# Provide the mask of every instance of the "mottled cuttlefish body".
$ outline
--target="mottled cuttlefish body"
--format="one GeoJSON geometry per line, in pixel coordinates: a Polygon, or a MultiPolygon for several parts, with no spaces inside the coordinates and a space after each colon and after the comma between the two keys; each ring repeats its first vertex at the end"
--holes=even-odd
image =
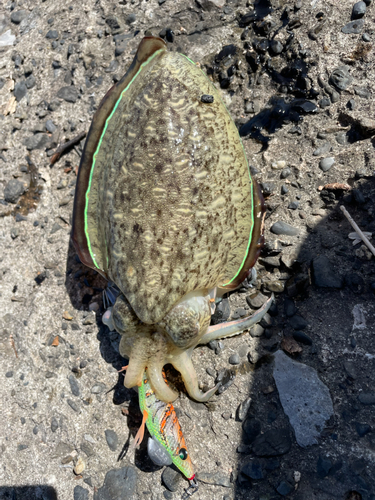
{"type": "Polygon", "coordinates": [[[73,223],[73,240],[81,261],[115,283],[120,291],[113,308],[113,324],[121,336],[120,353],[130,359],[124,382],[127,387],[140,386],[145,371],[151,387],[159,400],[169,403],[178,396],[165,381],[162,374],[163,365],[170,363],[180,372],[189,395],[198,401],[205,401],[217,390],[217,386],[202,394],[190,356],[195,346],[217,338],[238,334],[256,321],[252,318],[210,327],[210,319],[215,307],[215,297],[237,288],[248,275],[260,251],[263,240],[263,201],[258,185],[251,178],[244,150],[236,128],[216,88],[203,72],[184,55],[168,51],[162,39],[149,36],[142,40],[130,68],[121,80],[108,91],[94,116],[81,160],[76,189],[73,223]]]}

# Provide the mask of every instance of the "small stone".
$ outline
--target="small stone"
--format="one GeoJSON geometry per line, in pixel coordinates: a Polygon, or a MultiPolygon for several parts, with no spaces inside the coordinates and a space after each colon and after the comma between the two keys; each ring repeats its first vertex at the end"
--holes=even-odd
{"type": "Polygon", "coordinates": [[[349,144],[348,143],[348,137],[346,133],[347,132],[338,132],[335,138],[338,144],[343,145],[349,144]]]}
{"type": "Polygon", "coordinates": [[[36,79],[35,79],[34,75],[30,75],[26,80],[25,82],[27,89],[30,89],[34,87],[36,83],[36,79]]]}
{"type": "Polygon", "coordinates": [[[337,90],[342,91],[346,90],[351,84],[354,78],[349,74],[349,70],[348,66],[340,66],[334,70],[331,74],[329,79],[329,83],[334,86],[337,90]]]}
{"type": "Polygon", "coordinates": [[[78,94],[77,89],[73,86],[65,86],[67,87],[62,87],[57,93],[57,97],[63,99],[68,102],[74,103],[76,102],[78,98],[78,94]]]}
{"type": "Polygon", "coordinates": [[[331,156],[327,157],[329,158],[322,158],[319,163],[319,168],[324,172],[328,172],[328,171],[335,163],[335,159],[331,156]]]}
{"type": "Polygon", "coordinates": [[[249,417],[242,423],[242,428],[245,433],[245,440],[244,438],[245,444],[252,444],[253,442],[259,435],[261,431],[261,425],[260,421],[259,421],[253,417],[249,417]]]}
{"type": "Polygon", "coordinates": [[[10,203],[16,203],[20,196],[25,192],[25,188],[24,184],[17,179],[11,179],[7,184],[4,190],[4,200],[10,203]]]}
{"type": "Polygon", "coordinates": [[[305,329],[308,325],[308,323],[305,319],[298,315],[295,315],[289,319],[290,326],[295,330],[301,330],[305,329]]]}
{"type": "Polygon", "coordinates": [[[364,25],[364,21],[363,19],[359,19],[359,20],[352,21],[346,24],[341,30],[344,34],[360,34],[362,30],[364,25]]]}
{"type": "Polygon", "coordinates": [[[362,98],[367,99],[369,99],[371,96],[370,90],[368,88],[364,87],[362,87],[354,86],[354,90],[355,94],[362,98]]]}
{"type": "Polygon", "coordinates": [[[197,476],[199,481],[200,481],[207,484],[213,485],[230,488],[232,486],[230,481],[230,477],[226,474],[225,473],[220,471],[215,471],[217,472],[209,473],[203,472],[199,472],[197,476]]]}
{"type": "Polygon", "coordinates": [[[360,2],[355,3],[352,10],[352,19],[356,19],[361,18],[365,15],[366,11],[366,3],[363,1],[358,1],[360,2]]]}
{"type": "Polygon", "coordinates": [[[305,345],[312,345],[313,343],[312,339],[306,334],[304,332],[300,331],[297,331],[293,332],[293,337],[296,341],[301,343],[305,345]]]}
{"type": "Polygon", "coordinates": [[[56,432],[59,426],[57,419],[54,416],[51,421],[51,430],[53,433],[56,432]]]}
{"type": "MultiPolygon", "coordinates": [[[[119,469],[112,469],[106,474],[103,486],[94,494],[94,500],[129,500],[135,498],[135,491],[137,483],[137,472],[135,468],[131,466],[126,466],[119,469]]],[[[169,469],[168,466],[165,470],[169,469]]]]}
{"type": "Polygon", "coordinates": [[[364,33],[362,36],[362,40],[365,42],[370,42],[371,40],[371,38],[369,34],[368,33],[364,33]]]}
{"type": "Polygon", "coordinates": [[[371,426],[368,424],[364,424],[357,422],[355,422],[355,427],[357,432],[360,437],[363,437],[372,431],[371,426]]]}
{"type": "Polygon", "coordinates": [[[323,255],[321,255],[312,260],[312,267],[314,283],[316,286],[324,288],[336,288],[341,289],[343,286],[343,279],[337,273],[333,268],[332,265],[327,257],[323,255]]]}
{"type": "Polygon", "coordinates": [[[317,444],[317,439],[324,428],[326,422],[333,414],[333,407],[331,397],[328,388],[319,378],[315,369],[307,365],[295,361],[290,358],[279,349],[274,355],[275,362],[273,374],[279,394],[282,406],[294,430],[297,442],[300,446],[304,447],[317,444]]]}
{"type": "Polygon", "coordinates": [[[136,15],[133,13],[132,13],[128,15],[126,19],[126,23],[130,25],[131,24],[135,22],[136,20],[136,15]]]}
{"type": "Polygon", "coordinates": [[[105,430],[105,435],[108,446],[111,450],[112,451],[116,451],[116,450],[118,446],[118,436],[116,432],[110,429],[106,429],[108,430],[105,430]]]}
{"type": "Polygon", "coordinates": [[[243,422],[245,419],[247,415],[250,408],[251,403],[252,399],[249,397],[248,397],[238,406],[237,411],[237,419],[241,422],[243,422]]]}
{"type": "Polygon", "coordinates": [[[258,338],[262,336],[264,332],[264,328],[259,324],[255,324],[250,330],[250,336],[254,338],[258,338]]]}
{"type": "Polygon", "coordinates": [[[271,54],[276,55],[280,54],[283,50],[284,47],[283,46],[281,42],[277,40],[272,40],[269,45],[269,49],[271,53],[271,54]]]}
{"type": "Polygon", "coordinates": [[[206,94],[205,94],[201,96],[201,102],[204,103],[213,103],[214,101],[214,96],[206,94]]]}
{"type": "Polygon", "coordinates": [[[300,203],[296,201],[294,201],[290,203],[289,202],[288,209],[295,210],[299,208],[300,203]]]}
{"type": "Polygon", "coordinates": [[[331,151],[332,149],[331,143],[327,142],[321,146],[313,152],[313,155],[316,156],[320,156],[325,154],[331,151]]]}
{"type": "Polygon", "coordinates": [[[82,442],[80,446],[81,451],[88,457],[94,456],[95,455],[95,451],[92,445],[88,442],[82,442]]]}
{"type": "Polygon", "coordinates": [[[363,404],[366,405],[370,405],[375,404],[375,392],[373,393],[362,393],[358,396],[358,400],[363,404]]]}
{"type": "Polygon", "coordinates": [[[354,99],[350,99],[347,104],[348,109],[350,110],[354,110],[356,107],[356,103],[354,99]]]}
{"type": "Polygon", "coordinates": [[[283,496],[287,496],[288,495],[294,491],[294,486],[293,486],[287,481],[281,481],[277,488],[277,492],[281,495],[283,496]]]}
{"type": "Polygon", "coordinates": [[[20,24],[29,14],[29,12],[25,10],[22,9],[17,11],[12,12],[11,17],[10,15],[11,22],[13,22],[15,24],[20,24]]]}
{"type": "Polygon", "coordinates": [[[89,500],[89,490],[79,485],[76,485],[73,491],[73,500],[89,500]]]}
{"type": "Polygon", "coordinates": [[[76,378],[74,375],[70,375],[68,378],[70,386],[71,391],[74,396],[79,397],[80,395],[80,389],[76,378]]]}
{"type": "Polygon", "coordinates": [[[13,376],[13,371],[8,371],[7,373],[6,371],[5,377],[8,378],[12,378],[13,376]]]}
{"type": "Polygon", "coordinates": [[[288,177],[292,174],[292,170],[288,167],[284,168],[283,169],[281,172],[280,177],[282,179],[284,179],[288,177]]]}
{"type": "Polygon", "coordinates": [[[332,467],[332,461],[328,459],[321,456],[320,455],[317,464],[317,470],[318,476],[322,479],[326,477],[329,473],[332,467]]]}
{"type": "Polygon", "coordinates": [[[263,295],[263,294],[259,292],[255,295],[251,295],[250,297],[246,297],[246,301],[251,308],[254,309],[258,309],[263,306],[267,299],[267,296],[263,295]]]}
{"type": "Polygon", "coordinates": [[[54,133],[56,129],[56,127],[53,122],[54,121],[50,120],[51,119],[47,120],[45,126],[47,131],[51,133],[54,133]]]}
{"type": "Polygon", "coordinates": [[[70,407],[76,412],[79,412],[80,410],[79,406],[75,402],[70,399],[67,399],[67,402],[70,407]]]}
{"type": "Polygon", "coordinates": [[[231,355],[228,360],[229,364],[233,365],[237,365],[240,364],[240,358],[238,354],[236,353],[235,353],[231,355]]]}
{"type": "Polygon", "coordinates": [[[266,431],[264,434],[258,436],[255,440],[253,444],[253,451],[255,455],[263,457],[279,456],[289,452],[292,444],[289,432],[289,430],[285,428],[279,429],[274,429],[266,431]]]}
{"type": "Polygon", "coordinates": [[[329,107],[331,105],[331,101],[328,96],[324,96],[319,102],[319,106],[323,109],[329,107]]]}
{"type": "Polygon", "coordinates": [[[16,84],[14,90],[14,95],[18,103],[27,93],[27,89],[25,81],[21,81],[17,83],[16,84]]]}
{"type": "Polygon", "coordinates": [[[287,185],[285,184],[283,184],[281,188],[281,194],[284,195],[288,193],[289,191],[289,189],[287,185]]]}
{"type": "Polygon", "coordinates": [[[296,228],[282,221],[277,221],[277,222],[273,224],[271,228],[271,232],[278,235],[283,235],[294,236],[299,234],[299,230],[296,228]]]}
{"type": "Polygon", "coordinates": [[[46,38],[49,39],[54,40],[58,39],[59,35],[58,31],[56,30],[49,30],[46,35],[46,38]]]}
{"type": "Polygon", "coordinates": [[[169,467],[166,467],[163,472],[162,475],[162,481],[165,486],[169,491],[174,492],[178,490],[179,488],[180,483],[182,479],[182,475],[177,471],[169,467]]]}
{"type": "Polygon", "coordinates": [[[85,469],[85,461],[81,458],[83,457],[79,457],[73,470],[76,475],[81,475],[82,473],[85,469]]]}
{"type": "Polygon", "coordinates": [[[256,460],[252,460],[252,461],[247,463],[242,467],[241,468],[241,473],[254,480],[260,480],[264,478],[264,474],[262,468],[262,466],[260,462],[256,460]]]}
{"type": "Polygon", "coordinates": [[[23,140],[23,144],[25,145],[28,150],[36,150],[43,149],[47,148],[51,141],[50,137],[46,134],[42,133],[36,133],[34,135],[23,140]]]}

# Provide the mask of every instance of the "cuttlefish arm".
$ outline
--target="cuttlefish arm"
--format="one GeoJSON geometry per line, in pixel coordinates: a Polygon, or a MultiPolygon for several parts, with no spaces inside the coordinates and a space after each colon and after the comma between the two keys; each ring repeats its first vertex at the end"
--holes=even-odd
{"type": "Polygon", "coordinates": [[[274,299],[273,293],[270,298],[265,302],[261,308],[252,315],[245,318],[208,327],[207,331],[199,341],[200,344],[206,344],[210,341],[232,336],[242,333],[244,330],[248,329],[255,324],[259,322],[268,311],[274,299]]]}

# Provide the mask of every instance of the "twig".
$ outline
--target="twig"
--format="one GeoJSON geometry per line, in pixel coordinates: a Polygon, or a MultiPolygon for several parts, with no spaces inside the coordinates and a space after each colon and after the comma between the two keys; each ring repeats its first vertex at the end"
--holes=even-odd
{"type": "Polygon", "coordinates": [[[78,143],[86,136],[87,132],[85,131],[79,134],[69,141],[66,142],[60,145],[55,151],[52,157],[51,156],[50,164],[53,165],[61,156],[64,152],[73,146],[78,143]]]}
{"type": "Polygon", "coordinates": [[[359,228],[350,215],[343,205],[339,207],[355,231],[372,253],[375,257],[375,249],[368,239],[359,228]]]}

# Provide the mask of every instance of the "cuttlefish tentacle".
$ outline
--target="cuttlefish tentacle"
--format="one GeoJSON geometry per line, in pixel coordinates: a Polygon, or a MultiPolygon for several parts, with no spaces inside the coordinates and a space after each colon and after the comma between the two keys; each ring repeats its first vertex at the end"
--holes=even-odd
{"type": "Polygon", "coordinates": [[[135,386],[139,386],[142,382],[142,376],[146,366],[146,362],[142,359],[133,356],[129,358],[129,363],[127,367],[124,382],[125,387],[130,388],[135,386]]]}
{"type": "Polygon", "coordinates": [[[162,374],[164,359],[157,361],[150,359],[146,370],[147,376],[154,391],[157,395],[158,398],[166,403],[170,403],[177,399],[179,394],[170,387],[166,383],[162,374]]]}
{"type": "Polygon", "coordinates": [[[274,294],[265,302],[261,308],[252,315],[242,319],[224,323],[208,327],[207,331],[202,337],[199,342],[201,344],[206,344],[210,341],[232,336],[242,333],[244,330],[248,329],[252,326],[260,321],[269,309],[274,299],[274,294]]]}
{"type": "Polygon", "coordinates": [[[213,394],[217,391],[221,384],[218,384],[211,389],[204,393],[199,389],[197,377],[195,369],[191,360],[192,348],[187,351],[183,352],[177,357],[171,361],[172,365],[179,371],[183,380],[187,391],[190,396],[195,400],[199,402],[205,402],[209,400],[213,394]]]}

